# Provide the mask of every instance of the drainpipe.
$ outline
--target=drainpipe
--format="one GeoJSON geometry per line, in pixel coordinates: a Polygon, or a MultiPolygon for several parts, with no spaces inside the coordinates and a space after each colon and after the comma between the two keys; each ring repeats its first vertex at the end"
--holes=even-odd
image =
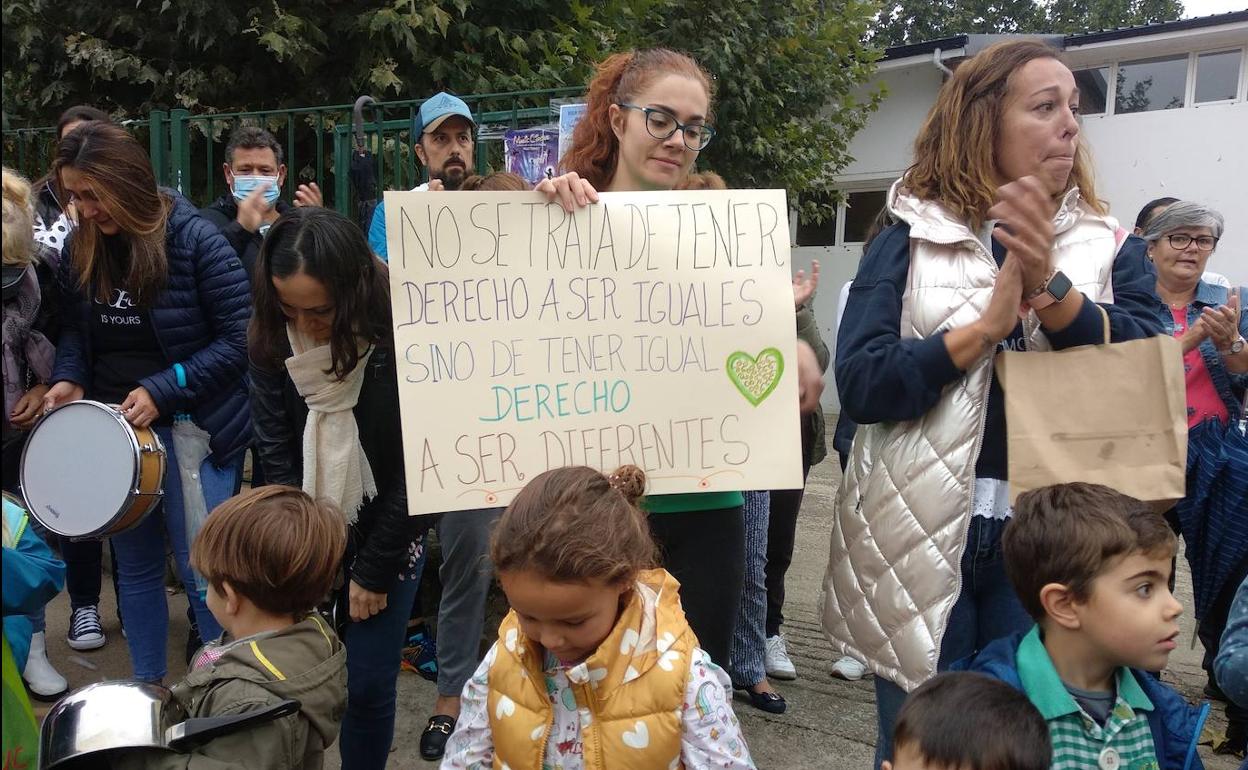
{"type": "Polygon", "coordinates": [[[942,51],[938,46],[933,52],[932,62],[946,77],[953,76],[953,71],[945,65],[941,59],[942,51]]]}

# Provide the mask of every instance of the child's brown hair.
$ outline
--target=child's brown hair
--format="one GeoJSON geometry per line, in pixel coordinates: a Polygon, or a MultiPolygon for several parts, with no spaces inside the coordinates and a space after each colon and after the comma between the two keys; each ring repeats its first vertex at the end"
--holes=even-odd
{"type": "Polygon", "coordinates": [[[953,770],[1048,770],[1051,760],[1051,746],[1046,721],[1024,693],[1003,682],[978,673],[952,672],[941,674],[925,683],[909,695],[898,714],[894,735],[894,758],[901,747],[908,747],[921,756],[926,767],[953,770]]]}
{"type": "Polygon", "coordinates": [[[1101,485],[1078,482],[1050,486],[1030,491],[1018,496],[1014,513],[1003,534],[1002,543],[1006,572],[1024,608],[1039,622],[1047,616],[1040,598],[1041,588],[1050,583],[1064,584],[1080,602],[1088,599],[1095,578],[1109,569],[1120,559],[1135,553],[1159,554],[1168,559],[1176,552],[1177,540],[1169,525],[1148,504],[1101,485]]]}
{"type": "Polygon", "coordinates": [[[193,543],[190,554],[191,565],[207,579],[219,594],[227,581],[237,593],[267,613],[301,615],[310,611],[330,593],[346,543],[346,522],[340,512],[329,502],[314,500],[301,490],[289,486],[273,485],[253,489],[226,500],[211,512],[193,543]]]}
{"type": "Polygon", "coordinates": [[[460,186],[460,191],[527,191],[533,188],[521,177],[511,172],[495,172],[488,175],[472,175],[465,179],[460,186]]]}
{"type": "Polygon", "coordinates": [[[698,191],[703,190],[727,190],[727,185],[723,177],[714,172],[698,172],[689,174],[675,189],[680,190],[698,191]]]}
{"type": "Polygon", "coordinates": [[[597,579],[609,584],[632,580],[640,570],[655,566],[657,555],[646,518],[636,506],[645,489],[645,474],[640,468],[627,464],[608,477],[593,468],[580,466],[560,468],[544,472],[529,482],[509,505],[493,531],[490,556],[498,572],[531,570],[554,582],[585,582],[597,579]]]}

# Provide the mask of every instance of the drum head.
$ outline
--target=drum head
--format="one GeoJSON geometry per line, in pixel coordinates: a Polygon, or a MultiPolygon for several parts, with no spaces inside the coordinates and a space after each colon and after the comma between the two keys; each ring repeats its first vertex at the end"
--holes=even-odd
{"type": "Polygon", "coordinates": [[[138,460],[137,452],[130,433],[112,408],[94,402],[81,401],[68,404],[45,416],[28,438],[22,457],[21,478],[22,490],[32,514],[47,528],[60,535],[78,537],[100,532],[121,513],[132,493],[138,460]]]}

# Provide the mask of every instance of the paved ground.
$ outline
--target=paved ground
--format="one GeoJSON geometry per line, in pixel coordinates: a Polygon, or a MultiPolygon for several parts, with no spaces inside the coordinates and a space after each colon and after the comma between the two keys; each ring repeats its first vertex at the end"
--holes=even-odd
{"type": "MultiPolygon", "coordinates": [[[[776,717],[761,713],[739,700],[736,707],[757,765],[763,770],[778,769],[864,770],[870,767],[875,735],[874,692],[870,679],[850,684],[830,677],[830,668],[836,657],[821,632],[814,607],[825,563],[830,527],[831,498],[838,474],[834,459],[813,470],[800,522],[795,556],[789,576],[786,636],[801,679],[779,685],[789,704],[788,714],[776,717]]],[[[52,657],[73,688],[108,678],[124,678],[130,671],[123,638],[119,635],[111,589],[106,588],[101,609],[111,641],[102,650],[77,654],[64,643],[69,601],[63,594],[48,607],[48,630],[52,657]]],[[[432,685],[414,674],[401,674],[398,723],[391,766],[401,768],[434,767],[421,761],[416,747],[435,693],[432,685]]],[[[1195,701],[1205,680],[1199,666],[1201,654],[1190,617],[1184,616],[1183,640],[1191,639],[1196,648],[1184,645],[1173,655],[1164,679],[1195,701]]],[[[169,670],[175,679],[183,671],[182,644],[186,634],[185,601],[181,595],[170,597],[171,639],[179,641],[170,648],[169,670]]],[[[1208,770],[1234,770],[1238,763],[1226,757],[1213,757],[1205,746],[1200,749],[1208,770]]],[[[1179,576],[1179,597],[1190,604],[1190,581],[1184,567],[1179,576]]],[[[1221,732],[1225,725],[1220,706],[1215,708],[1210,727],[1221,732]]],[[[326,770],[339,770],[336,752],[331,750],[326,770]]]]}

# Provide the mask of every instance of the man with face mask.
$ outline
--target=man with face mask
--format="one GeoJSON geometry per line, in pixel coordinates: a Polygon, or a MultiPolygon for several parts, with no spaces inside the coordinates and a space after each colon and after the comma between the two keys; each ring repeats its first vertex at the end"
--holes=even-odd
{"type": "MultiPolygon", "coordinates": [[[[469,108],[463,100],[446,92],[441,92],[422,103],[415,129],[419,138],[414,147],[416,157],[428,172],[429,182],[416,187],[413,191],[458,190],[464,179],[473,173],[475,144],[474,139],[475,122],[469,108]]],[[[368,234],[368,242],[376,254],[384,261],[388,258],[387,249],[384,201],[375,208],[368,234]]]]}
{"type": "MultiPolygon", "coordinates": [[[[223,173],[229,192],[199,212],[217,226],[229,241],[244,264],[248,277],[252,276],[256,257],[268,229],[277,218],[290,209],[290,204],[280,200],[280,192],[286,178],[282,147],[270,132],[255,125],[244,125],[235,130],[227,143],[223,173]]],[[[322,206],[323,202],[319,186],[312,184],[300,184],[295,194],[294,206],[322,206]]]]}

